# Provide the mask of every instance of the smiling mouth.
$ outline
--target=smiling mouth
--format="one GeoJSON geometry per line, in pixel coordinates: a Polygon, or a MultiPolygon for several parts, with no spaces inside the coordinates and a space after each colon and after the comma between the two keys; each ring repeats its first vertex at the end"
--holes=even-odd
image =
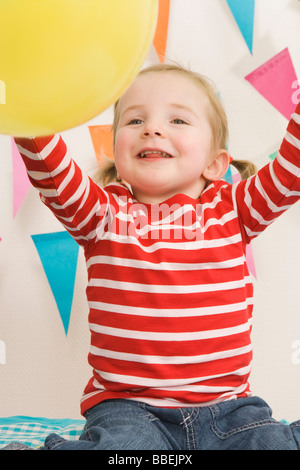
{"type": "Polygon", "coordinates": [[[147,158],[173,158],[171,155],[161,151],[157,150],[146,150],[148,151],[144,151],[138,154],[138,158],[142,158],[140,159],[147,158]]]}

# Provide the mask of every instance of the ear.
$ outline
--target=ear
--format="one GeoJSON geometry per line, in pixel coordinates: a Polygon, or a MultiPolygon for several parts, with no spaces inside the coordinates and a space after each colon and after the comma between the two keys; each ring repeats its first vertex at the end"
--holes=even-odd
{"type": "Polygon", "coordinates": [[[225,149],[219,149],[214,155],[210,162],[203,171],[203,175],[206,180],[211,181],[216,181],[222,179],[228,169],[230,162],[230,157],[228,153],[225,149]]]}

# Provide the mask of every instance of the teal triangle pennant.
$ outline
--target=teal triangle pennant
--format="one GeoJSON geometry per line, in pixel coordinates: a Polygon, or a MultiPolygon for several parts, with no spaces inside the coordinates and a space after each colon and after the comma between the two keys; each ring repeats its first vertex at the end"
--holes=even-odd
{"type": "Polygon", "coordinates": [[[54,297],[61,317],[65,332],[67,335],[71,312],[78,256],[79,247],[67,231],[60,232],[32,235],[33,241],[37,250],[54,297]]]}
{"type": "Polygon", "coordinates": [[[227,0],[227,2],[235,19],[240,30],[249,49],[252,55],[253,45],[253,40],[254,18],[255,4],[255,0],[227,0]]]}
{"type": "Polygon", "coordinates": [[[228,169],[223,178],[227,183],[232,184],[233,182],[231,167],[229,165],[228,169]]]}

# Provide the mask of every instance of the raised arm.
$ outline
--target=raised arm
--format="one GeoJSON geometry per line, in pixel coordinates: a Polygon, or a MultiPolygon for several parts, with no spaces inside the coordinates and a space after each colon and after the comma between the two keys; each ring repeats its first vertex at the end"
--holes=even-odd
{"type": "Polygon", "coordinates": [[[107,194],[92,182],[90,178],[84,175],[79,167],[70,156],[66,144],[59,134],[46,137],[32,138],[15,138],[16,144],[24,162],[31,182],[40,193],[41,199],[50,209],[67,230],[78,243],[84,244],[96,236],[97,231],[101,230],[101,223],[106,210],[107,202],[107,194]]]}
{"type": "Polygon", "coordinates": [[[277,156],[274,160],[260,170],[258,174],[244,181],[233,187],[233,199],[240,217],[241,223],[244,228],[246,242],[248,242],[259,234],[278,217],[296,202],[300,199],[300,103],[299,103],[288,125],[286,134],[277,156]]]}

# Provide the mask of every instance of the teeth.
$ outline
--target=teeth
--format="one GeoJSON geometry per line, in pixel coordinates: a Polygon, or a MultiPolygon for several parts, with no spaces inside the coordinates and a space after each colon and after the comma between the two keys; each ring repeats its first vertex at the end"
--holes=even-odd
{"type": "Polygon", "coordinates": [[[140,159],[141,158],[145,158],[148,154],[159,154],[163,156],[165,158],[171,158],[171,156],[170,155],[166,153],[161,151],[149,150],[150,151],[146,151],[139,154],[140,159]]]}

